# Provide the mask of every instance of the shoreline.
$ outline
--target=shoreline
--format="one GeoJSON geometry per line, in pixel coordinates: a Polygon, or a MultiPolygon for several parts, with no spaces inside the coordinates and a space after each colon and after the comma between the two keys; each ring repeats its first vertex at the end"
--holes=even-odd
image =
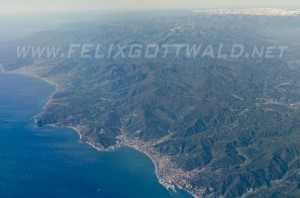
{"type": "MultiPolygon", "coordinates": [[[[84,143],[90,146],[94,149],[100,152],[105,152],[114,151],[119,148],[124,147],[132,148],[132,149],[145,155],[149,158],[154,166],[154,171],[159,184],[161,185],[169,191],[173,191],[174,193],[178,193],[177,192],[175,185],[176,184],[169,184],[165,182],[164,183],[159,175],[159,171],[158,166],[156,162],[150,154],[143,151],[136,146],[135,146],[128,144],[121,143],[117,145],[114,147],[110,147],[106,149],[101,148],[97,146],[94,142],[90,141],[83,141],[82,138],[83,135],[82,135],[77,127],[69,126],[57,126],[53,124],[47,124],[46,126],[57,128],[65,128],[74,130],[79,136],[78,142],[84,143]]],[[[179,188],[177,189],[186,191],[187,193],[194,197],[197,197],[186,190],[178,186],[176,187],[179,188]]]]}
{"type": "MultiPolygon", "coordinates": [[[[174,193],[178,193],[177,190],[182,190],[189,194],[192,197],[196,198],[198,197],[191,192],[178,185],[177,185],[172,182],[171,184],[163,181],[161,180],[165,180],[160,176],[159,177],[159,172],[158,163],[156,163],[156,160],[148,153],[140,149],[139,149],[137,145],[134,146],[128,143],[123,143],[121,140],[121,143],[116,145],[117,146],[106,148],[108,149],[103,149],[97,146],[94,142],[88,141],[82,141],[82,135],[79,130],[75,127],[69,126],[61,126],[63,127],[71,129],[73,129],[80,137],[79,141],[83,143],[85,143],[92,147],[94,149],[100,152],[105,152],[114,151],[119,148],[124,147],[132,148],[132,149],[145,155],[150,159],[154,166],[154,171],[159,184],[161,185],[171,193],[170,191],[172,191],[174,193]]],[[[50,125],[45,125],[47,126],[60,128],[60,126],[50,125]]]]}
{"type": "MultiPolygon", "coordinates": [[[[110,147],[106,149],[97,146],[95,142],[83,140],[84,139],[83,135],[80,131],[79,126],[58,126],[54,124],[47,124],[43,126],[47,126],[57,128],[64,128],[73,129],[79,136],[79,141],[83,143],[85,143],[89,145],[93,148],[98,151],[103,152],[113,151],[121,147],[128,147],[133,149],[147,156],[152,162],[154,166],[155,175],[156,175],[159,184],[160,184],[169,191],[174,191],[172,192],[177,193],[176,189],[183,190],[193,197],[198,197],[191,192],[173,183],[172,181],[168,182],[162,181],[166,179],[164,179],[160,176],[159,172],[158,164],[151,154],[140,149],[138,145],[132,145],[129,143],[123,142],[125,141],[121,139],[120,143],[116,144],[116,146],[110,147]]],[[[47,107],[51,102],[53,96],[58,92],[59,88],[58,84],[50,80],[31,73],[26,72],[26,73],[17,70],[8,72],[4,70],[1,74],[12,75],[18,75],[36,78],[40,80],[44,81],[51,85],[54,85],[56,89],[55,90],[49,97],[47,102],[43,107],[44,111],[47,107]]],[[[32,118],[36,122],[36,118],[43,113],[43,111],[32,118]]]]}

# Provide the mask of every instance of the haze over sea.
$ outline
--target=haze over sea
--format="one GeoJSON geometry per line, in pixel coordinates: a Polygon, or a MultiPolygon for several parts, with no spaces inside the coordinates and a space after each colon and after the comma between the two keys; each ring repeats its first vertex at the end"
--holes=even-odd
{"type": "Polygon", "coordinates": [[[141,197],[145,198],[184,197],[189,197],[186,193],[182,192],[171,196],[170,192],[158,183],[154,170],[154,165],[148,157],[141,153],[130,148],[121,148],[115,151],[109,152],[101,152],[97,151],[90,146],[79,142],[78,134],[71,129],[46,127],[40,128],[34,128],[33,124],[32,117],[41,112],[44,105],[55,88],[42,80],[30,77],[0,74],[0,197],[7,198],[18,198],[22,197],[29,198],[51,198],[55,197],[74,198],[80,197],[127,198],[141,197]]]}

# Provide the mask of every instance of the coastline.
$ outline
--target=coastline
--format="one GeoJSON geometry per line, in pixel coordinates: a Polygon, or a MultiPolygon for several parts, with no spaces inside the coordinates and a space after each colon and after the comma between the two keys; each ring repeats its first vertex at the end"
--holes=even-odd
{"type": "MultiPolygon", "coordinates": [[[[183,190],[188,193],[191,197],[198,198],[198,196],[178,185],[170,181],[171,183],[164,181],[165,179],[162,177],[161,177],[159,173],[160,173],[158,166],[158,162],[156,161],[152,155],[147,152],[146,152],[141,149],[136,145],[135,146],[130,144],[131,143],[124,143],[123,141],[115,146],[114,147],[110,147],[106,149],[101,148],[97,146],[94,142],[90,141],[82,141],[82,135],[77,127],[69,126],[61,126],[67,128],[72,129],[78,134],[80,138],[79,141],[83,143],[85,143],[89,145],[96,150],[102,152],[106,152],[113,151],[119,148],[124,147],[128,147],[133,149],[145,155],[151,160],[153,164],[155,169],[154,171],[159,183],[160,184],[169,191],[171,191],[175,193],[177,193],[177,190],[175,189],[182,190],[183,190]]],[[[50,125],[45,125],[47,126],[60,128],[60,126],[50,125]]]]}
{"type": "MultiPolygon", "coordinates": [[[[110,147],[106,149],[100,147],[95,143],[92,141],[88,140],[84,140],[83,134],[80,131],[80,126],[58,126],[54,124],[47,124],[44,126],[48,126],[58,128],[66,128],[73,129],[79,136],[79,141],[87,144],[98,151],[103,152],[112,151],[121,147],[128,147],[133,149],[145,155],[151,160],[154,165],[155,170],[155,174],[157,178],[159,183],[169,191],[174,191],[172,192],[177,193],[177,189],[186,191],[191,196],[196,198],[197,196],[195,195],[191,192],[186,189],[183,188],[177,184],[170,180],[168,181],[161,176],[160,171],[158,166],[159,162],[149,153],[139,148],[142,145],[136,145],[132,143],[131,143],[126,139],[121,139],[120,143],[112,147],[110,147]]],[[[7,72],[7,71],[3,70],[1,73],[5,74],[10,75],[10,74],[15,75],[27,76],[39,79],[44,81],[51,85],[54,85],[56,89],[51,95],[48,99],[47,103],[43,106],[44,111],[52,101],[52,97],[59,91],[59,85],[56,83],[48,79],[41,77],[36,74],[31,73],[17,70],[7,72]]],[[[33,117],[33,120],[37,121],[36,120],[36,119],[39,115],[43,113],[44,112],[42,112],[33,117]]]]}

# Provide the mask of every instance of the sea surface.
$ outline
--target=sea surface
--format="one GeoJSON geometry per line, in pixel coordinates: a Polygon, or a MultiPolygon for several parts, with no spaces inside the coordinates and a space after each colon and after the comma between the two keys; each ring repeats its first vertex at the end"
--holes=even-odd
{"type": "Polygon", "coordinates": [[[170,192],[159,184],[154,171],[154,166],[151,160],[145,155],[137,151],[130,148],[122,148],[109,152],[99,152],[88,145],[78,141],[79,137],[73,129],[48,127],[38,128],[34,128],[33,117],[42,111],[50,95],[55,91],[55,87],[39,79],[35,78],[16,75],[6,75],[0,74],[0,198],[92,198],[96,197],[101,198],[151,198],[190,197],[186,192],[182,191],[176,194],[170,192]]]}

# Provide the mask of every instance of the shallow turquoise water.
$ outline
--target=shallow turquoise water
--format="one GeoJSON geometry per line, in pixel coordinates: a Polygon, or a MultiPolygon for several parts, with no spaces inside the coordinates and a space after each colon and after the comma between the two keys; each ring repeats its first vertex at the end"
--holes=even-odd
{"type": "Polygon", "coordinates": [[[78,141],[78,134],[71,129],[47,127],[39,128],[34,128],[33,125],[32,117],[41,111],[48,98],[55,89],[54,87],[41,80],[29,77],[10,75],[0,75],[0,198],[51,198],[55,197],[74,198],[90,198],[94,197],[109,198],[133,198],[138,197],[147,198],[190,197],[184,192],[173,195],[158,183],[151,160],[143,154],[129,148],[122,148],[112,152],[101,152],[97,151],[90,146],[78,141]]]}

